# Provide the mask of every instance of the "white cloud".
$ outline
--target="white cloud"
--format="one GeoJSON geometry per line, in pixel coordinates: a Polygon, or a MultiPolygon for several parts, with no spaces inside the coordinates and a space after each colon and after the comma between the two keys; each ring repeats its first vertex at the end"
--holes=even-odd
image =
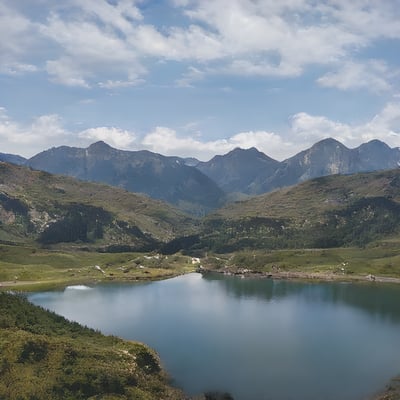
{"type": "Polygon", "coordinates": [[[332,137],[337,139],[350,148],[374,139],[379,139],[394,147],[400,147],[400,102],[394,101],[387,104],[381,111],[368,121],[362,124],[354,125],[332,120],[323,116],[316,116],[301,112],[291,117],[288,131],[283,133],[264,131],[254,131],[240,132],[224,139],[212,140],[204,140],[198,131],[196,123],[187,124],[181,131],[196,130],[195,135],[189,133],[181,134],[170,128],[160,126],[141,137],[134,132],[116,127],[96,127],[74,132],[65,128],[61,119],[58,115],[45,115],[35,118],[30,124],[21,124],[11,119],[4,108],[0,108],[0,140],[2,144],[1,151],[26,156],[31,156],[50,147],[63,145],[86,146],[101,139],[116,148],[130,150],[145,149],[162,154],[186,157],[195,157],[201,160],[208,160],[218,154],[225,154],[237,147],[246,148],[255,147],[271,157],[280,160],[287,158],[325,138],[332,137]]]}
{"type": "Polygon", "coordinates": [[[51,61],[47,61],[46,65],[46,69],[51,78],[52,81],[68,86],[78,86],[82,87],[89,88],[89,85],[86,80],[86,73],[84,73],[78,64],[75,63],[70,57],[64,57],[57,60],[51,61]]]}
{"type": "Polygon", "coordinates": [[[385,62],[378,60],[369,60],[368,62],[364,63],[350,61],[341,66],[337,71],[328,73],[317,80],[317,81],[321,86],[337,88],[341,90],[347,90],[366,89],[373,92],[380,92],[389,90],[391,86],[388,80],[392,74],[389,68],[385,62]]]}
{"type": "Polygon", "coordinates": [[[189,67],[187,71],[181,78],[176,81],[177,86],[180,87],[194,87],[191,85],[195,82],[199,82],[197,81],[204,79],[205,75],[205,72],[199,69],[192,66],[190,67],[189,67]]]}
{"type": "Polygon", "coordinates": [[[114,5],[106,1],[92,0],[87,0],[83,1],[79,0],[73,0],[74,5],[82,10],[88,17],[95,17],[104,24],[115,29],[117,29],[125,35],[132,33],[132,26],[131,21],[136,20],[141,21],[143,17],[138,7],[135,6],[135,1],[129,0],[121,0],[114,5]]]}
{"type": "Polygon", "coordinates": [[[135,81],[139,75],[146,73],[145,69],[138,60],[136,55],[117,31],[110,29],[105,29],[94,21],[86,20],[81,17],[70,20],[62,20],[58,15],[52,15],[46,25],[41,25],[41,33],[59,45],[59,57],[52,60],[47,61],[47,71],[54,81],[65,85],[89,87],[96,77],[104,75],[110,77],[105,81],[135,81]],[[123,76],[129,78],[122,80],[113,78],[123,76]]]}
{"type": "Polygon", "coordinates": [[[10,118],[5,108],[0,107],[0,141],[2,144],[0,151],[30,157],[39,152],[55,146],[67,145],[74,146],[85,146],[97,141],[102,140],[115,147],[121,149],[131,149],[135,147],[136,137],[135,133],[133,132],[113,127],[99,127],[87,129],[79,132],[74,132],[65,128],[62,119],[57,115],[45,115],[37,117],[30,123],[26,124],[18,123],[10,118]]]}
{"type": "Polygon", "coordinates": [[[228,138],[212,141],[202,141],[200,137],[196,138],[185,136],[178,136],[176,131],[166,127],[157,127],[154,131],[146,135],[141,142],[141,145],[152,151],[167,155],[176,155],[184,157],[195,157],[201,160],[207,160],[218,154],[224,154],[238,147],[245,148],[255,147],[269,155],[280,159],[285,158],[288,153],[292,154],[297,150],[298,146],[283,140],[282,137],[274,133],[262,131],[256,131],[244,132],[236,134],[228,138]]]}
{"type": "Polygon", "coordinates": [[[21,124],[12,120],[8,115],[4,108],[0,108],[0,140],[2,144],[1,151],[26,156],[31,156],[45,149],[58,144],[60,145],[69,143],[70,139],[69,134],[63,127],[60,117],[56,115],[44,115],[36,118],[29,124],[21,124]]]}
{"type": "Polygon", "coordinates": [[[291,142],[290,140],[286,140],[280,135],[272,132],[260,131],[250,131],[236,134],[229,139],[229,142],[235,147],[247,148],[254,147],[275,159],[281,160],[287,158],[288,154],[293,155],[300,150],[299,144],[291,142]]]}
{"type": "Polygon", "coordinates": [[[131,80],[127,80],[125,81],[117,80],[108,80],[105,82],[99,82],[98,85],[99,87],[109,89],[113,89],[127,87],[136,86],[141,84],[144,83],[144,79],[135,79],[131,80]]]}
{"type": "Polygon", "coordinates": [[[27,73],[30,73],[38,71],[38,67],[34,65],[30,64],[25,64],[16,62],[12,62],[10,63],[4,63],[2,66],[0,63],[0,73],[7,75],[19,75],[27,73]]]}
{"type": "Polygon", "coordinates": [[[390,1],[346,0],[330,0],[327,4],[322,6],[334,18],[345,27],[359,35],[364,37],[366,41],[373,39],[385,37],[388,38],[400,38],[400,27],[398,23],[400,15],[400,8],[397,0],[390,1]]]}
{"type": "Polygon", "coordinates": [[[346,90],[350,88],[369,89],[365,82],[372,80],[372,85],[377,91],[388,90],[390,83],[379,72],[387,67],[377,62],[369,62],[363,66],[354,58],[357,54],[355,50],[364,49],[381,39],[400,39],[400,13],[397,0],[378,1],[360,0],[330,0],[326,1],[304,0],[174,0],[165,3],[165,7],[174,6],[178,24],[155,25],[148,20],[141,0],[84,0],[71,0],[60,5],[56,2],[36,3],[37,12],[31,14],[31,19],[12,8],[0,4],[0,69],[1,73],[30,72],[45,67],[52,80],[63,85],[89,87],[112,87],[122,87],[140,80],[151,66],[160,61],[175,61],[191,65],[192,70],[176,81],[182,85],[190,85],[200,74],[194,75],[194,70],[204,74],[231,74],[249,76],[298,77],[312,64],[336,68],[341,62],[344,66],[319,78],[319,84],[346,90]],[[41,43],[42,52],[32,52],[32,42],[41,43]],[[352,79],[357,74],[360,80],[352,79]]]}
{"type": "Polygon", "coordinates": [[[36,41],[34,33],[34,24],[27,18],[8,7],[4,3],[0,3],[0,73],[11,74],[21,73],[25,71],[31,72],[36,68],[32,63],[24,61],[32,48],[36,41]]]}
{"type": "Polygon", "coordinates": [[[136,141],[136,135],[132,132],[113,127],[99,127],[95,128],[91,128],[83,131],[78,134],[80,139],[84,139],[87,144],[90,144],[96,141],[103,141],[116,148],[121,149],[131,149],[134,145],[136,141]]]}
{"type": "Polygon", "coordinates": [[[381,112],[374,116],[371,120],[359,125],[352,125],[330,120],[322,116],[314,116],[304,113],[299,113],[293,116],[291,120],[291,128],[294,140],[303,140],[310,144],[327,137],[333,137],[350,147],[354,147],[373,139],[380,139],[392,147],[396,147],[400,146],[400,102],[391,102],[386,105],[381,112]]]}
{"type": "Polygon", "coordinates": [[[292,116],[290,121],[291,123],[291,133],[293,133],[296,141],[303,141],[307,143],[315,142],[325,138],[332,137],[343,140],[344,137],[348,141],[353,138],[353,130],[349,125],[333,121],[323,116],[314,116],[304,112],[300,112],[292,116]]]}
{"type": "Polygon", "coordinates": [[[232,146],[228,141],[223,139],[214,141],[203,142],[190,136],[178,136],[175,130],[165,127],[156,127],[154,131],[145,135],[141,141],[141,145],[152,151],[166,155],[172,155],[186,157],[195,157],[201,159],[208,159],[220,151],[224,153],[232,148],[232,146]]]}

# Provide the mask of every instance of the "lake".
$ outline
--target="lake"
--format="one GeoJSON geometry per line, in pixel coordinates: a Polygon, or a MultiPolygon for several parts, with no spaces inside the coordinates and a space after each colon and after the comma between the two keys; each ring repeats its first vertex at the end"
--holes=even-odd
{"type": "Polygon", "coordinates": [[[101,284],[91,287],[75,286],[59,291],[29,294],[30,301],[61,314],[67,318],[110,334],[146,343],[158,352],[165,368],[173,379],[173,383],[191,395],[211,390],[227,391],[237,400],[365,400],[386,385],[391,377],[400,374],[400,286],[393,285],[334,283],[308,283],[292,281],[244,278],[212,274],[208,275],[190,274],[163,281],[135,284],[101,284]]]}

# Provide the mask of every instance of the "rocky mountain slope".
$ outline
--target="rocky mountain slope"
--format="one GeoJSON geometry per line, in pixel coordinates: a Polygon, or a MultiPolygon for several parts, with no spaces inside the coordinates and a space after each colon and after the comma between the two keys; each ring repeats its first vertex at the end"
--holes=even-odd
{"type": "Polygon", "coordinates": [[[59,243],[77,243],[81,246],[104,250],[150,250],[159,248],[169,241],[191,233],[196,225],[196,221],[167,204],[141,195],[130,193],[125,190],[105,185],[80,181],[69,177],[52,175],[46,172],[29,170],[28,168],[0,162],[0,240],[4,242],[24,242],[35,241],[45,245],[53,245],[59,243]]]}
{"type": "Polygon", "coordinates": [[[85,149],[64,146],[50,149],[38,154],[27,161],[27,165],[35,169],[57,174],[68,175],[83,180],[99,182],[123,188],[131,192],[146,194],[152,198],[166,201],[184,210],[198,215],[202,215],[212,209],[220,207],[225,202],[225,194],[211,179],[195,168],[187,165],[184,160],[178,157],[167,157],[147,151],[124,151],[115,149],[102,142],[97,142],[85,149]]]}
{"type": "Polygon", "coordinates": [[[329,138],[315,144],[310,148],[301,152],[290,158],[281,162],[276,161],[254,149],[242,150],[238,149],[223,156],[218,156],[207,162],[198,164],[198,168],[228,192],[233,191],[248,194],[262,194],[283,187],[293,185],[317,177],[335,174],[347,174],[396,168],[400,160],[400,150],[396,148],[391,148],[381,141],[373,140],[354,149],[350,149],[334,139],[329,138]]]}
{"type": "Polygon", "coordinates": [[[250,195],[255,194],[259,194],[263,189],[259,187],[260,180],[264,177],[272,176],[279,167],[279,162],[269,157],[255,148],[245,149],[237,148],[225,155],[217,155],[207,162],[200,162],[196,167],[202,172],[214,180],[226,193],[239,192],[250,195]]]}
{"type": "Polygon", "coordinates": [[[84,180],[104,183],[123,188],[129,191],[143,193],[153,198],[164,200],[191,214],[202,216],[222,206],[228,201],[269,192],[317,177],[335,174],[348,174],[397,168],[400,164],[400,148],[392,148],[378,140],[373,140],[351,150],[333,138],[322,140],[311,147],[281,162],[275,160],[254,148],[246,149],[236,149],[224,155],[219,155],[206,162],[178,157],[167,157],[147,151],[123,151],[115,149],[102,142],[97,142],[86,148],[76,148],[64,146],[50,149],[40,153],[28,160],[18,156],[0,154],[0,158],[19,164],[24,163],[32,168],[58,174],[68,175],[84,180]]]}

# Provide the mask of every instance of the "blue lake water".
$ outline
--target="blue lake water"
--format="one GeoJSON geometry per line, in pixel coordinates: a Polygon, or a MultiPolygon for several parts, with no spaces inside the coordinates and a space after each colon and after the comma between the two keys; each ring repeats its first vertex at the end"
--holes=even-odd
{"type": "Polygon", "coordinates": [[[173,383],[191,395],[211,390],[228,391],[237,400],[360,400],[367,399],[386,385],[391,377],[400,374],[400,287],[393,285],[325,283],[308,283],[262,279],[243,279],[218,275],[191,274],[163,281],[137,284],[102,284],[91,287],[78,286],[59,291],[29,294],[30,301],[54,311],[70,319],[113,335],[146,343],[159,353],[164,366],[173,379],[173,383]]]}

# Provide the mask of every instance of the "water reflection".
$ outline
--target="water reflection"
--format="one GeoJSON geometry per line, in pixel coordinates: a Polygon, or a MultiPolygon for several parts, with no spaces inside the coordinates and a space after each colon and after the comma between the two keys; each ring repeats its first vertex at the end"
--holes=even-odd
{"type": "Polygon", "coordinates": [[[355,285],[328,283],[319,284],[261,279],[244,279],[214,275],[192,274],[164,281],[130,285],[98,285],[89,290],[68,290],[57,292],[33,294],[29,296],[32,301],[65,316],[106,333],[144,342],[157,350],[168,372],[174,377],[176,384],[192,395],[212,390],[227,391],[237,400],[260,400],[264,399],[283,400],[362,400],[383,387],[391,377],[400,372],[400,349],[398,345],[400,328],[398,303],[400,287],[381,285],[355,285]]]}
{"type": "Polygon", "coordinates": [[[371,283],[356,283],[358,284],[331,282],[321,282],[315,283],[285,280],[276,280],[264,278],[243,278],[236,276],[225,276],[220,274],[210,273],[203,275],[203,279],[210,282],[217,282],[220,288],[224,289],[228,294],[240,298],[247,298],[252,297],[268,301],[278,301],[283,298],[290,297],[297,297],[303,301],[314,302],[323,302],[333,304],[342,304],[360,309],[372,316],[383,320],[388,319],[394,322],[400,322],[400,310],[399,303],[400,289],[398,285],[371,283]]]}

